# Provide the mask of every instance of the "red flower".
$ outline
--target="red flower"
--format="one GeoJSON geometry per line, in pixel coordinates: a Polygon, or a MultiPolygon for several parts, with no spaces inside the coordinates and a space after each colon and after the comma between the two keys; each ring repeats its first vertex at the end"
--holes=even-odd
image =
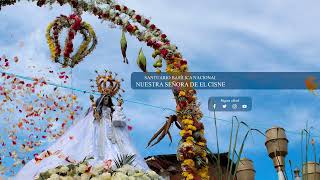
{"type": "Polygon", "coordinates": [[[150,23],[150,20],[146,19],[145,20],[144,22],[146,25],[150,23]]]}
{"type": "Polygon", "coordinates": [[[168,53],[168,50],[166,49],[161,49],[160,52],[164,58],[165,57],[166,57],[168,53]]]}
{"type": "Polygon", "coordinates": [[[187,102],[185,101],[181,101],[180,104],[181,107],[183,107],[187,106],[187,102]]]}
{"type": "Polygon", "coordinates": [[[107,13],[103,13],[102,16],[104,18],[108,18],[109,16],[109,14],[107,13]]]}
{"type": "Polygon", "coordinates": [[[150,29],[152,30],[156,29],[156,27],[153,23],[151,26],[150,24],[150,29]]]}
{"type": "Polygon", "coordinates": [[[135,17],[138,22],[141,22],[141,16],[140,15],[136,15],[136,17],[135,17]]]}
{"type": "Polygon", "coordinates": [[[128,10],[128,7],[127,6],[123,6],[123,10],[126,11],[128,10]]]}
{"type": "Polygon", "coordinates": [[[133,25],[129,24],[126,26],[126,30],[131,33],[134,31],[135,27],[133,25]]]}
{"type": "Polygon", "coordinates": [[[65,3],[64,2],[63,0],[57,0],[57,1],[61,6],[65,3]]]}
{"type": "Polygon", "coordinates": [[[147,46],[153,46],[154,44],[154,40],[153,42],[150,38],[147,42],[147,46]]]}
{"type": "Polygon", "coordinates": [[[154,43],[153,47],[156,49],[158,49],[162,46],[162,42],[158,41],[159,42],[154,43]]]}
{"type": "Polygon", "coordinates": [[[128,130],[130,131],[134,128],[132,126],[128,126],[128,130]]]}
{"type": "Polygon", "coordinates": [[[71,0],[71,4],[73,7],[77,7],[78,3],[76,0],[71,0]]]}
{"type": "Polygon", "coordinates": [[[68,34],[69,38],[72,39],[74,38],[75,34],[73,31],[69,31],[68,34]]]}
{"type": "Polygon", "coordinates": [[[181,60],[180,63],[182,65],[186,65],[187,63],[187,61],[185,60],[181,60]]]}
{"type": "Polygon", "coordinates": [[[120,11],[121,9],[120,5],[116,5],[115,8],[116,10],[120,11]]]}
{"type": "Polygon", "coordinates": [[[69,56],[70,55],[66,52],[64,52],[64,57],[68,58],[69,56]]]}
{"type": "Polygon", "coordinates": [[[164,39],[167,37],[166,34],[161,34],[161,38],[164,39]]]}

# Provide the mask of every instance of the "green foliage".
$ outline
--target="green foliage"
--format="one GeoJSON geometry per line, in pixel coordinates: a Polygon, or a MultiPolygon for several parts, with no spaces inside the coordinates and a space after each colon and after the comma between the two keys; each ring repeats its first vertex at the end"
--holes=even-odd
{"type": "Polygon", "coordinates": [[[147,72],[147,68],[146,70],[147,65],[147,61],[145,56],[142,50],[142,48],[140,48],[137,60],[137,64],[139,67],[143,72],[147,72]]]}

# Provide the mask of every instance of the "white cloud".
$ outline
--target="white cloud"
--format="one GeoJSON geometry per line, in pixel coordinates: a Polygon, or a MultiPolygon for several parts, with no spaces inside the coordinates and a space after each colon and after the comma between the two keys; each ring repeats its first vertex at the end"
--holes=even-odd
{"type": "MultiPolygon", "coordinates": [[[[310,71],[319,69],[318,61],[320,45],[319,25],[314,21],[320,18],[320,14],[318,10],[319,2],[315,1],[279,1],[275,0],[260,2],[250,0],[242,1],[176,1],[164,0],[160,1],[152,0],[146,1],[120,1],[148,17],[168,35],[172,42],[177,44],[189,62],[190,69],[194,71],[310,71]]],[[[98,48],[73,70],[73,85],[78,88],[89,89],[90,84],[88,80],[95,77],[94,70],[110,69],[115,72],[119,72],[120,76],[125,78],[124,88],[128,91],[124,94],[126,99],[135,100],[154,105],[175,108],[174,102],[171,91],[135,91],[130,88],[130,73],[138,70],[135,62],[138,49],[142,46],[149,58],[151,51],[132,37],[128,37],[128,56],[130,61],[129,65],[123,64],[119,45],[120,33],[119,29],[108,29],[107,24],[102,23],[94,17],[86,14],[83,19],[87,21],[94,27],[99,39],[98,48]]],[[[19,55],[24,64],[36,63],[39,67],[44,68],[49,66],[58,70],[59,66],[50,62],[48,49],[45,41],[44,32],[47,24],[62,13],[66,15],[70,12],[68,7],[56,7],[49,12],[47,8],[40,8],[33,4],[21,3],[17,7],[4,7],[0,14],[0,31],[1,35],[0,52],[10,56],[19,55]],[[24,48],[20,49],[18,45],[21,40],[25,43],[24,48]],[[32,57],[32,61],[27,60],[32,57]],[[9,37],[13,34],[13,38],[9,37]]],[[[246,120],[249,125],[265,129],[274,125],[280,125],[291,131],[298,131],[303,128],[308,118],[313,126],[318,126],[317,106],[308,103],[303,99],[306,93],[288,92],[220,91],[199,91],[198,95],[205,115],[209,113],[206,107],[207,98],[214,95],[250,95],[254,93],[254,97],[269,100],[265,102],[259,101],[255,110],[250,113],[237,113],[240,119],[246,120]],[[289,107],[285,102],[277,103],[278,100],[289,100],[293,101],[289,107]]],[[[168,148],[168,142],[167,138],[156,148],[145,150],[144,146],[149,138],[163,123],[169,112],[127,102],[124,108],[134,127],[133,136],[140,139],[136,143],[143,154],[160,153],[160,151],[174,152],[175,144],[168,148]]],[[[246,153],[265,153],[263,136],[254,136],[254,144],[250,136],[246,149],[246,153]]],[[[222,150],[226,150],[229,138],[229,124],[219,122],[219,135],[222,150]]],[[[211,147],[215,147],[215,138],[213,120],[204,118],[209,142],[211,147]]],[[[219,118],[230,120],[234,113],[218,113],[219,118]]],[[[88,96],[78,93],[81,97],[80,101],[88,105],[88,96]]],[[[296,144],[298,136],[290,134],[290,143],[296,144]]],[[[177,130],[172,131],[177,143],[179,137],[177,130]]],[[[16,68],[17,72],[22,72],[22,68],[16,68]]],[[[151,69],[152,60],[148,65],[151,69]]]]}

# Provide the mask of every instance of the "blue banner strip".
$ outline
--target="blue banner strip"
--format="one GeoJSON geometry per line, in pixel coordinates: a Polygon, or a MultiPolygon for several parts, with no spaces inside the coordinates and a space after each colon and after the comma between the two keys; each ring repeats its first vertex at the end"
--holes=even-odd
{"type": "Polygon", "coordinates": [[[160,74],[153,72],[146,73],[140,72],[135,72],[131,74],[131,85],[132,89],[170,89],[174,86],[187,87],[191,87],[195,89],[298,89],[307,89],[307,85],[309,88],[317,88],[318,84],[320,84],[320,72],[193,72],[186,74],[180,74],[170,75],[166,73],[160,73],[160,74]],[[185,83],[186,79],[190,83],[185,83]]]}

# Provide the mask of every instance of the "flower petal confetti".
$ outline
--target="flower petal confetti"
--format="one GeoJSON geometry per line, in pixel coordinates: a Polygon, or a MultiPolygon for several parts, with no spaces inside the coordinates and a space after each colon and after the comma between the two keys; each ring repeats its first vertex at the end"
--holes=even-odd
{"type": "MultiPolygon", "coordinates": [[[[11,60],[4,56],[0,58],[0,69],[2,72],[0,75],[0,112],[2,119],[0,129],[0,146],[6,148],[0,148],[0,174],[11,176],[28,161],[34,158],[39,162],[43,157],[39,156],[49,143],[61,136],[83,109],[78,103],[76,94],[68,93],[59,89],[54,90],[44,77],[34,77],[27,79],[11,74],[5,72],[10,70],[12,64],[18,66],[19,58],[15,57],[11,60]]],[[[45,77],[51,76],[62,83],[67,83],[70,76],[66,71],[56,72],[51,69],[49,71],[45,70],[47,75],[45,77]]],[[[32,67],[26,68],[32,71],[37,67],[32,67]]],[[[70,140],[74,139],[70,135],[70,140]]]]}

